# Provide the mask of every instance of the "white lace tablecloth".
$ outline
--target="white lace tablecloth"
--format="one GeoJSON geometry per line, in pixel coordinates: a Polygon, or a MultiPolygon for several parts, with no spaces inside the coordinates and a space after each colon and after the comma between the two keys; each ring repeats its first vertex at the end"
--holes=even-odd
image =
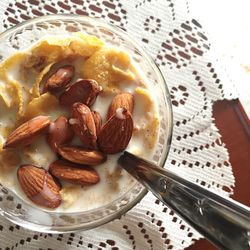
{"type": "MultiPolygon", "coordinates": [[[[172,100],[174,116],[174,131],[172,144],[166,167],[194,182],[225,196],[232,194],[234,185],[234,179],[227,149],[220,139],[220,135],[213,121],[212,114],[212,106],[214,101],[237,96],[228,72],[220,65],[223,65],[213,47],[208,34],[190,8],[188,0],[136,0],[132,1],[122,0],[98,1],[82,0],[49,1],[45,0],[2,0],[0,6],[1,31],[29,18],[42,15],[58,13],[72,13],[100,17],[111,23],[121,27],[146,48],[149,54],[153,57],[163,73],[168,85],[172,100]]],[[[125,250],[136,249],[152,249],[156,250],[169,249],[184,249],[201,236],[172,211],[161,203],[153,195],[148,194],[140,203],[120,219],[89,231],[60,235],[31,232],[0,218],[0,249],[58,249],[62,250],[77,249],[121,249],[125,250]]]]}

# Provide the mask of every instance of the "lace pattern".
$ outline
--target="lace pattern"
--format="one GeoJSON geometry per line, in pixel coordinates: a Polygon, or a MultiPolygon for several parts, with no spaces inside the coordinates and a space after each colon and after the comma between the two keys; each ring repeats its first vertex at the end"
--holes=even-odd
{"type": "MultiPolygon", "coordinates": [[[[142,0],[128,1],[124,0],[96,1],[68,0],[64,1],[32,0],[5,1],[0,6],[0,16],[2,29],[6,29],[29,18],[49,14],[72,13],[103,18],[108,22],[118,26],[125,30],[136,40],[144,46],[157,63],[163,73],[169,87],[174,113],[174,131],[172,145],[167,162],[166,167],[192,181],[225,196],[232,194],[234,185],[234,179],[227,149],[220,139],[220,135],[213,121],[212,114],[212,105],[214,101],[226,98],[232,98],[235,94],[234,86],[228,85],[230,79],[213,52],[213,48],[209,41],[209,36],[195,17],[191,15],[189,8],[188,1],[176,1],[170,0],[162,1],[142,0]]],[[[180,218],[151,194],[147,194],[145,198],[135,207],[120,219],[90,231],[60,235],[31,232],[0,218],[0,228],[1,234],[0,249],[90,249],[155,249],[182,249],[192,244],[193,240],[201,237],[195,230],[191,228],[180,218]]]]}

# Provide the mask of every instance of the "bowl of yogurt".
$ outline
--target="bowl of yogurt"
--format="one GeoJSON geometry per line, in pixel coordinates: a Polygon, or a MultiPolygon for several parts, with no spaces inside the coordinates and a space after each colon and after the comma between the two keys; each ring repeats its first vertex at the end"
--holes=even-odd
{"type": "Polygon", "coordinates": [[[171,141],[173,121],[170,98],[166,83],[156,64],[140,45],[133,41],[126,32],[99,19],[74,15],[53,15],[31,19],[0,34],[0,149],[0,213],[11,221],[29,229],[42,232],[59,233],[90,229],[119,218],[141,200],[146,194],[145,188],[137,182],[117,164],[117,160],[124,150],[164,167],[171,141]]]}

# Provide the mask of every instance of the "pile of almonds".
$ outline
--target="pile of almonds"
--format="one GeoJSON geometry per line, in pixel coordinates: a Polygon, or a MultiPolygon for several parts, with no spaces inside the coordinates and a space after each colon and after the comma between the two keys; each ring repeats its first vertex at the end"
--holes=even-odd
{"type": "Polygon", "coordinates": [[[81,79],[72,84],[71,82],[74,76],[74,67],[69,64],[60,68],[53,74],[49,77],[44,85],[43,93],[49,92],[59,97],[60,106],[71,109],[71,117],[60,116],[53,122],[46,116],[38,116],[26,122],[14,130],[8,137],[4,145],[4,149],[13,148],[21,148],[29,145],[42,135],[46,136],[48,144],[59,159],[51,163],[48,171],[40,167],[32,165],[21,165],[17,172],[19,183],[27,197],[35,203],[35,204],[49,208],[57,208],[61,203],[61,198],[60,194],[61,186],[59,179],[75,184],[82,185],[91,185],[99,182],[100,178],[96,170],[92,167],[105,162],[107,158],[106,154],[114,154],[123,151],[127,146],[131,138],[133,130],[133,124],[132,115],[134,104],[134,99],[132,94],[124,92],[115,96],[110,105],[107,115],[107,121],[102,126],[102,120],[99,113],[90,109],[102,89],[95,80],[87,79],[81,79]],[[83,147],[69,145],[75,135],[82,141],[83,147]]]}

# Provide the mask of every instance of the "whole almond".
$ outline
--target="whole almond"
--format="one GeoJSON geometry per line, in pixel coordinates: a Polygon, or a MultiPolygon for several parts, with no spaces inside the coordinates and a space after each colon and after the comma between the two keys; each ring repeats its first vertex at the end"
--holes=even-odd
{"type": "Polygon", "coordinates": [[[90,109],[85,104],[79,103],[74,103],[72,107],[72,118],[70,119],[70,123],[72,126],[75,133],[81,140],[84,144],[85,147],[90,148],[92,149],[96,147],[96,142],[97,138],[96,133],[96,129],[95,122],[90,109]]]}
{"type": "Polygon", "coordinates": [[[122,92],[124,93],[117,94],[113,99],[109,107],[107,118],[108,119],[115,114],[116,110],[119,108],[123,108],[127,109],[130,113],[131,114],[133,113],[134,105],[134,98],[132,94],[127,92],[122,92]]]}
{"type": "Polygon", "coordinates": [[[99,149],[103,152],[108,154],[112,154],[120,152],[124,150],[127,146],[131,138],[133,130],[133,122],[132,117],[129,111],[124,108],[118,108],[115,113],[103,126],[98,136],[98,143],[99,149]]]}
{"type": "Polygon", "coordinates": [[[102,124],[102,119],[100,115],[97,111],[92,111],[92,114],[95,124],[96,129],[96,133],[97,137],[100,132],[102,124]]]}
{"type": "Polygon", "coordinates": [[[60,96],[59,100],[61,105],[64,106],[70,106],[77,102],[81,102],[90,107],[95,102],[96,98],[102,89],[95,80],[88,79],[84,79],[78,81],[71,86],[60,96]]]}
{"type": "Polygon", "coordinates": [[[63,116],[59,116],[55,121],[56,122],[52,122],[49,127],[49,131],[47,137],[47,141],[51,148],[56,154],[57,152],[57,148],[62,145],[69,143],[73,139],[74,135],[73,129],[69,123],[67,118],[63,116]]]}
{"type": "Polygon", "coordinates": [[[75,184],[84,185],[89,185],[98,183],[100,180],[100,178],[97,172],[93,168],[68,162],[69,161],[62,160],[58,160],[50,164],[49,169],[50,173],[54,176],[65,181],[75,184]]]}
{"type": "Polygon", "coordinates": [[[38,116],[26,122],[20,126],[16,129],[8,136],[3,148],[8,148],[23,147],[28,145],[32,143],[39,136],[46,133],[50,124],[50,119],[46,116],[38,116]]]}
{"type": "Polygon", "coordinates": [[[17,174],[20,185],[28,198],[36,204],[41,206],[50,208],[54,208],[58,207],[61,203],[61,199],[59,191],[60,191],[60,187],[50,174],[45,170],[41,168],[31,165],[23,165],[18,168],[17,174]]]}
{"type": "Polygon", "coordinates": [[[71,162],[79,164],[88,165],[93,166],[98,165],[106,161],[107,158],[106,157],[103,153],[98,151],[85,149],[80,147],[62,147],[58,148],[58,153],[65,159],[71,162]]]}
{"type": "Polygon", "coordinates": [[[68,65],[61,67],[53,74],[49,77],[44,86],[43,94],[44,93],[48,91],[54,93],[55,93],[62,90],[67,87],[70,82],[74,76],[74,72],[75,72],[74,66],[68,65]]]}

